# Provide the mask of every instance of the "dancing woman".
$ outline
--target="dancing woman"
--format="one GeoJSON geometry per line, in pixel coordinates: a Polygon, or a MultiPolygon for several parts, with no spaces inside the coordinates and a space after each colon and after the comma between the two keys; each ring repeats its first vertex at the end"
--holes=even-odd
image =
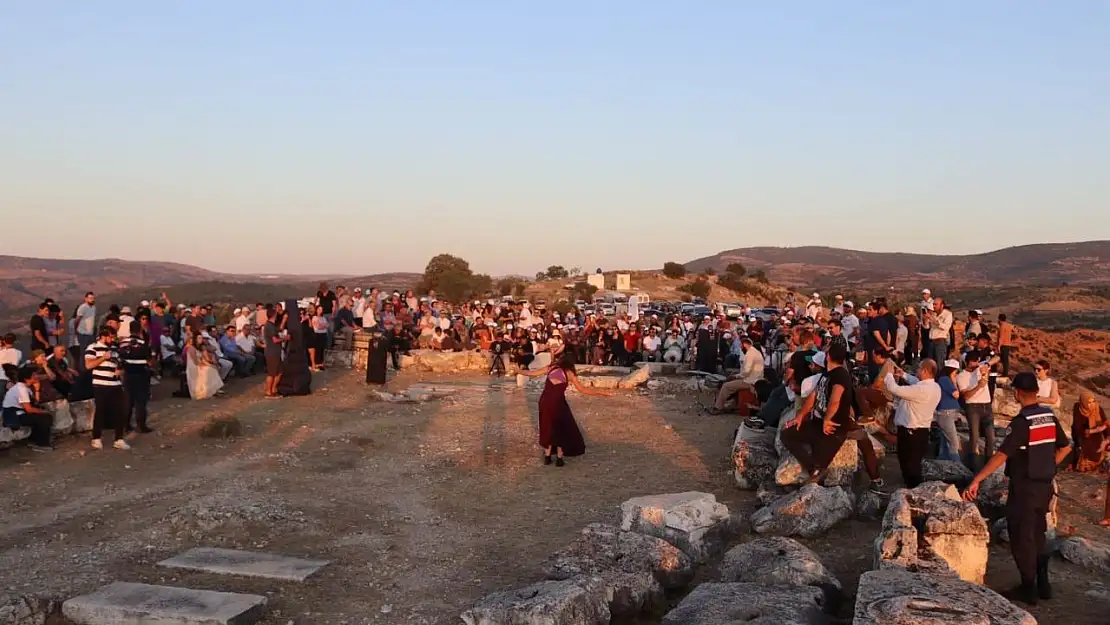
{"type": "Polygon", "coordinates": [[[560,467],[564,466],[564,457],[573,457],[585,454],[585,443],[573,415],[565,395],[568,385],[572,385],[582,394],[603,397],[607,397],[611,394],[598,391],[580,384],[575,371],[575,360],[573,352],[566,351],[560,346],[553,355],[554,363],[539,370],[520,372],[527,377],[546,375],[546,382],[539,401],[539,444],[544,451],[543,461],[546,466],[552,463],[552,452],[555,452],[554,466],[560,467]]]}

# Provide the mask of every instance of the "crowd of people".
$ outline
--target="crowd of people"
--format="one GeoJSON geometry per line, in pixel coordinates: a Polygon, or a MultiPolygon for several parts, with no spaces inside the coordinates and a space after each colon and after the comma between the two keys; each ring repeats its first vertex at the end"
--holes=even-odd
{"type": "MultiPolygon", "coordinates": [[[[179,378],[177,395],[201,400],[220,395],[227,380],[265,374],[264,398],[310,393],[312,372],[323,370],[328,349],[350,347],[357,334],[370,333],[380,366],[368,362],[368,381],[385,382],[386,354],[399,369],[401,355],[413,349],[452,351],[476,350],[488,355],[491,376],[514,372],[548,376],[541,405],[541,442],[545,463],[563,466],[563,458],[586,450],[565,398],[567,386],[579,387],[574,364],[629,366],[641,361],[683,364],[694,374],[720,383],[710,413],[721,414],[732,401],[749,429],[780,428],[783,444],[803,466],[809,482],[820,483],[845,440],[866,441],[869,429],[894,444],[903,481],[909,488],[922,483],[925,457],[962,462],[978,474],[967,489],[973,495],[984,477],[1006,460],[1012,481],[1033,495],[1010,500],[1024,502],[1010,525],[1024,587],[1022,600],[1036,600],[1041,572],[1039,524],[1026,522],[1047,504],[1043,483],[1059,462],[1076,471],[1104,471],[1110,442],[1110,424],[1094,395],[1084,391],[1074,406],[1070,441],[1055,418],[1062,399],[1048,362],[1039,359],[1033,371],[1014,375],[1009,384],[1022,408],[1005,440],[996,446],[993,407],[1000,377],[1010,379],[1016,340],[1014,327],[1001,313],[990,327],[980,310],[969,310],[958,337],[955,311],[926,288],[919,303],[893,308],[883,296],[858,306],[838,294],[827,302],[817,293],[803,303],[791,292],[781,307],[697,307],[676,303],[623,307],[608,315],[601,308],[561,302],[555,306],[508,298],[451,303],[439,300],[435,294],[338,287],[333,291],[324,282],[314,298],[236,307],[222,320],[212,305],[174,305],[167,295],[131,306],[112,306],[101,315],[93,292],[67,317],[55,300],[45,300],[29,323],[26,359],[13,334],[0,337],[0,384],[4,384],[3,426],[31,428],[30,449],[51,450],[52,401],[95,399],[92,447],[103,449],[102,434],[111,429],[115,449],[129,450],[128,433],[150,433],[147,408],[152,388],[169,375],[179,378]],[[964,423],[969,434],[965,445],[959,433],[964,423]]],[[[885,493],[873,445],[860,445],[872,492],[885,493]]],[[[1110,525],[1110,503],[1103,524],[1110,525]]]]}

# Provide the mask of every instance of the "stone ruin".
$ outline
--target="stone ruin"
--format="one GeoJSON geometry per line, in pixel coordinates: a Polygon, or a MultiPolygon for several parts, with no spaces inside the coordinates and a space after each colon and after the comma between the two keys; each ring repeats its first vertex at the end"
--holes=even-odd
{"type": "Polygon", "coordinates": [[[974,503],[962,501],[956,487],[938,482],[930,482],[913,489],[901,489],[892,496],[884,518],[882,530],[875,542],[875,567],[880,570],[895,568],[938,574],[954,575],[966,581],[981,585],[985,575],[988,555],[989,535],[986,523],[974,503]]]}

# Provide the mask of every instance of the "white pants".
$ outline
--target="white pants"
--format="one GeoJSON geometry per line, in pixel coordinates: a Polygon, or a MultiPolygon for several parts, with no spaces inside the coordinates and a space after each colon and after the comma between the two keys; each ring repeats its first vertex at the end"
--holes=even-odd
{"type": "Polygon", "coordinates": [[[221,380],[225,380],[228,376],[234,365],[232,361],[222,358],[218,358],[219,366],[219,372],[221,380]]]}

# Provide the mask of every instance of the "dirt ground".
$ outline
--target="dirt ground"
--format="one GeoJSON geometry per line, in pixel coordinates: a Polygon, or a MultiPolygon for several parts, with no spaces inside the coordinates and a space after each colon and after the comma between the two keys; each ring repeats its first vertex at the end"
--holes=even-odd
{"type": "MultiPolygon", "coordinates": [[[[754,495],[734,488],[728,465],[735,418],[702,416],[690,394],[623,392],[611,398],[572,397],[570,401],[588,442],[588,453],[560,468],[542,466],[536,444],[536,392],[474,376],[423,376],[406,372],[389,384],[395,390],[426,378],[473,387],[444,399],[416,405],[375,402],[355,373],[335,372],[318,375],[313,396],[263,401],[258,383],[234,382],[229,397],[200,403],[170,398],[168,385],[158,386],[152,421],[158,432],[137,439],[131,452],[88,450],[88,436],[66,440],[53,455],[37,455],[20,446],[0,453],[0,590],[12,593],[46,592],[64,599],[118,580],[264,594],[271,598],[265,624],[458,623],[458,614],[484,594],[540,580],[541,560],[565,544],[588,522],[618,522],[620,502],[633,496],[690,490],[710,491],[742,517],[757,509],[754,495]],[[219,546],[328,559],[332,564],[302,585],[159,569],[155,562],[195,546],[219,546]],[[213,416],[234,416],[244,424],[243,436],[230,439],[202,438],[202,426],[213,416]]],[[[1110,610],[1110,579],[1060,561],[1054,564],[1058,600],[1033,612],[1042,623],[1104,623],[1110,610]]],[[[869,569],[877,522],[847,521],[811,544],[852,594],[859,575],[869,569]]],[[[1061,509],[1064,523],[1097,540],[1110,542],[1110,535],[1092,524],[1100,517],[1105,477],[1066,475],[1061,509]]],[[[1005,589],[1016,580],[1006,548],[992,547],[988,586],[1005,589]]]]}

